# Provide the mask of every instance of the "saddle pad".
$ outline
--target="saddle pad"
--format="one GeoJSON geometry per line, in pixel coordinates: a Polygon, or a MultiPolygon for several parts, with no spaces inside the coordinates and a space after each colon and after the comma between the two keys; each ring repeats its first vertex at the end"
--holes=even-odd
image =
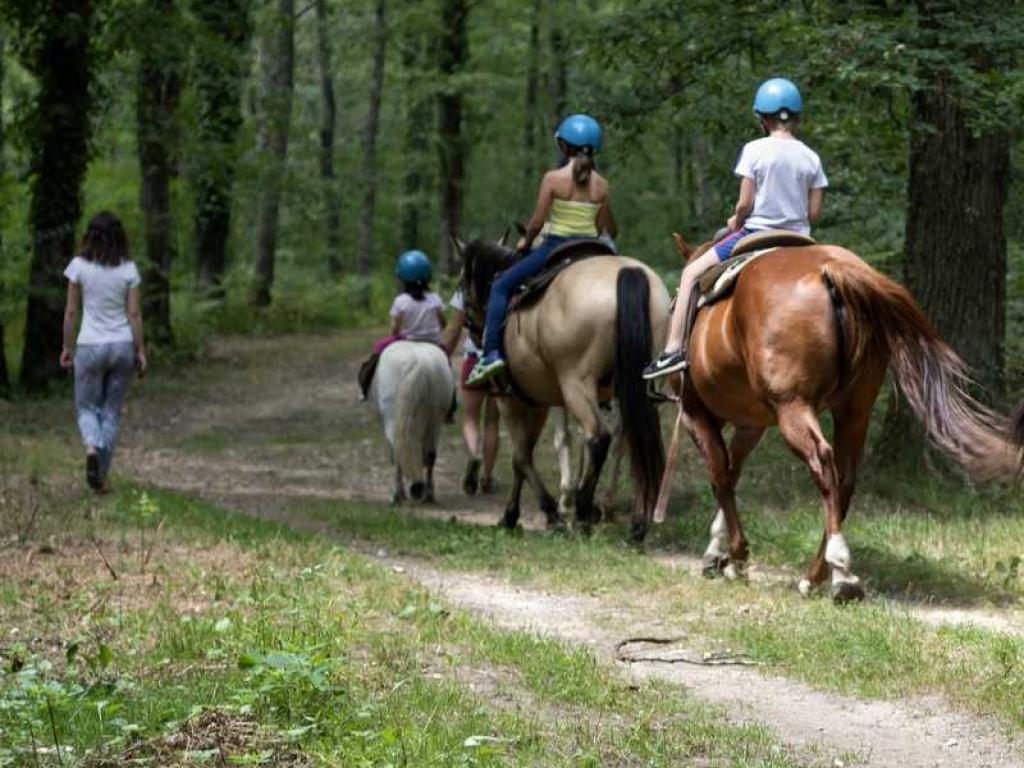
{"type": "Polygon", "coordinates": [[[748,265],[762,255],[775,249],[774,247],[759,250],[732,257],[708,270],[699,280],[699,297],[697,307],[701,308],[721,299],[730,293],[742,270],[748,265]]]}
{"type": "Polygon", "coordinates": [[[741,239],[735,246],[731,254],[732,257],[767,249],[774,247],[810,245],[816,245],[817,241],[808,235],[788,230],[773,229],[754,232],[741,239]]]}
{"type": "Polygon", "coordinates": [[[588,239],[568,242],[555,249],[549,257],[544,270],[524,283],[510,300],[506,317],[516,311],[530,307],[537,303],[557,276],[571,265],[586,258],[602,255],[613,255],[614,251],[604,241],[588,239]]]}

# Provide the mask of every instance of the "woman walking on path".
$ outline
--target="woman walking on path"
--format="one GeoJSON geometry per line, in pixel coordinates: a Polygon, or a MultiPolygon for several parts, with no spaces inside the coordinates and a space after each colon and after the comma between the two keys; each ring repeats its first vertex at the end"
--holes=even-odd
{"type": "Polygon", "coordinates": [[[63,273],[69,279],[63,329],[63,347],[59,362],[64,369],[74,368],[77,424],[86,450],[86,479],[91,488],[104,491],[117,440],[123,404],[134,373],[144,374],[147,365],[141,312],[139,271],[130,257],[127,239],[121,222],[113,213],[100,212],[91,219],[81,242],[81,250],[63,273]],[[76,344],[73,340],[80,303],[82,307],[82,321],[76,344]]]}

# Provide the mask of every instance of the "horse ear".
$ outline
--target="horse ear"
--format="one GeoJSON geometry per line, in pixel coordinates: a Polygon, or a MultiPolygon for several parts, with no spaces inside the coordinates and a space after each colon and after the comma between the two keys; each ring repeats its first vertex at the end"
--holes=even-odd
{"type": "Polygon", "coordinates": [[[518,232],[520,236],[525,236],[527,230],[525,225],[521,221],[515,222],[515,227],[518,232]]]}
{"type": "Polygon", "coordinates": [[[506,247],[508,243],[508,238],[510,233],[509,228],[506,228],[502,235],[496,241],[497,245],[504,247],[506,247]]]}
{"type": "Polygon", "coordinates": [[[453,234],[449,237],[453,247],[460,260],[464,260],[465,244],[460,238],[453,234]]]}
{"type": "Polygon", "coordinates": [[[681,234],[676,232],[671,235],[673,239],[677,250],[684,261],[688,261],[693,252],[692,246],[688,245],[681,234]]]}

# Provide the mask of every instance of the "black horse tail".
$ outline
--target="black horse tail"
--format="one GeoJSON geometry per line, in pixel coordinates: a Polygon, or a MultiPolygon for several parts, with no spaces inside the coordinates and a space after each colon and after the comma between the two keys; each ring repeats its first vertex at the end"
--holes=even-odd
{"type": "Polygon", "coordinates": [[[618,272],[616,326],[615,387],[624,437],[629,446],[634,486],[640,503],[634,512],[632,535],[639,542],[646,534],[658,493],[665,462],[664,449],[658,415],[641,374],[654,351],[650,315],[650,289],[646,272],[638,267],[627,267],[618,272]]]}

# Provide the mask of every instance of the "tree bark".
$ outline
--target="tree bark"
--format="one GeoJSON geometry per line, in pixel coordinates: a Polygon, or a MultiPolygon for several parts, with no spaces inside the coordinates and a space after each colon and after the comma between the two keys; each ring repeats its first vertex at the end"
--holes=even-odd
{"type": "Polygon", "coordinates": [[[323,191],[323,203],[325,211],[325,231],[328,269],[331,275],[339,275],[342,270],[340,196],[334,165],[336,122],[337,111],[333,75],[333,54],[329,29],[329,18],[326,0],[316,0],[317,36],[317,51],[322,100],[320,136],[320,172],[323,191]]]}
{"type": "Polygon", "coordinates": [[[92,0],[52,0],[46,19],[38,22],[40,39],[26,63],[39,82],[29,137],[33,173],[30,206],[30,225],[33,238],[21,379],[26,390],[39,390],[60,373],[58,361],[62,343],[63,295],[62,270],[73,255],[76,227],[81,214],[81,189],[87,168],[90,132],[92,60],[90,46],[94,10],[92,0]]]}
{"type": "Polygon", "coordinates": [[[260,192],[254,283],[250,301],[255,306],[268,306],[271,302],[271,293],[274,275],[277,235],[289,137],[294,87],[294,36],[295,14],[294,0],[277,0],[277,12],[273,21],[273,30],[267,35],[264,75],[264,102],[263,129],[260,142],[266,165],[260,192]]]}
{"type": "Polygon", "coordinates": [[[536,135],[538,104],[540,37],[539,31],[541,10],[542,5],[541,0],[534,0],[530,26],[524,116],[524,136],[523,140],[524,154],[523,161],[524,183],[524,201],[528,206],[536,179],[536,135]]]}
{"type": "Polygon", "coordinates": [[[141,176],[140,205],[143,214],[145,263],[143,271],[143,310],[149,338],[159,343],[173,342],[170,308],[171,302],[171,270],[176,251],[171,203],[171,181],[176,173],[177,139],[175,120],[182,84],[181,75],[183,62],[176,33],[180,28],[174,0],[147,0],[142,17],[143,24],[171,31],[166,37],[147,34],[138,36],[141,44],[137,97],[137,142],[141,176]]]}
{"type": "MultiPolygon", "coordinates": [[[[912,94],[912,121],[909,152],[908,206],[904,255],[904,281],[944,339],[969,365],[981,390],[976,394],[982,399],[998,399],[1003,391],[1007,258],[1003,215],[1009,187],[1010,141],[1007,129],[1000,127],[974,131],[950,73],[940,69],[924,72],[929,86],[912,94]]],[[[924,434],[901,397],[890,400],[879,445],[879,456],[887,466],[921,467],[925,452],[924,434]]],[[[937,30],[932,4],[919,0],[921,28],[937,30]]],[[[978,51],[975,66],[986,71],[993,68],[987,51],[978,51]]]]}
{"type": "Polygon", "coordinates": [[[456,75],[461,72],[468,59],[467,21],[469,9],[468,0],[442,0],[442,34],[440,42],[439,65],[442,83],[438,99],[439,139],[442,225],[439,253],[445,254],[445,267],[449,274],[456,274],[459,268],[458,257],[452,239],[460,234],[468,149],[463,134],[463,103],[461,90],[454,81],[456,75]]]}
{"type": "MultiPolygon", "coordinates": [[[[372,67],[369,106],[364,136],[364,197],[362,211],[360,245],[358,266],[360,275],[364,278],[369,278],[372,269],[374,252],[374,226],[377,185],[377,143],[383,86],[387,33],[386,5],[384,0],[376,0],[374,19],[374,49],[372,67]]],[[[364,295],[364,301],[368,303],[368,285],[364,295]]]]}
{"type": "Polygon", "coordinates": [[[248,0],[192,0],[193,11],[202,28],[205,46],[198,51],[195,75],[198,151],[194,159],[195,214],[194,218],[197,279],[200,289],[215,298],[223,298],[222,280],[226,265],[232,203],[232,191],[237,161],[236,138],[242,123],[240,99],[242,86],[246,73],[247,46],[249,37],[248,0]]]}
{"type": "MultiPolygon", "coordinates": [[[[4,163],[5,127],[3,120],[3,100],[5,73],[4,66],[5,42],[4,31],[0,28],[0,186],[2,186],[6,171],[4,163]]],[[[4,328],[2,315],[0,315],[0,397],[6,396],[10,390],[10,381],[7,366],[4,328]]],[[[6,206],[0,208],[0,225],[6,218],[6,206]]],[[[0,254],[3,254],[3,247],[2,238],[0,238],[0,254]]]]}
{"type": "Polygon", "coordinates": [[[563,23],[560,13],[561,2],[552,2],[551,7],[553,11],[550,22],[549,43],[549,51],[552,69],[550,74],[549,87],[553,117],[552,130],[556,130],[560,123],[566,116],[568,92],[568,83],[567,54],[564,48],[565,41],[563,23]]]}

